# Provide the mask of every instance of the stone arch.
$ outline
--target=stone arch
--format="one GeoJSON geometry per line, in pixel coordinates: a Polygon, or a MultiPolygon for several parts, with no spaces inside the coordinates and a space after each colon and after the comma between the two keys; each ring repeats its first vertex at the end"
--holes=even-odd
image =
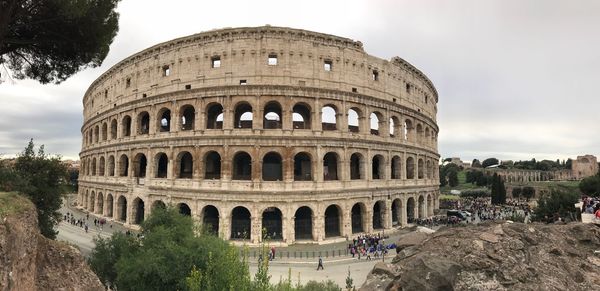
{"type": "Polygon", "coordinates": [[[126,154],[122,154],[120,157],[119,162],[119,176],[124,177],[128,176],[129,168],[129,159],[127,155],[126,154]]]}
{"type": "Polygon", "coordinates": [[[267,207],[262,213],[262,228],[261,232],[263,237],[272,240],[283,240],[282,214],[281,210],[276,207],[267,207]]]}
{"type": "Polygon", "coordinates": [[[118,127],[116,118],[111,120],[110,133],[110,138],[112,139],[116,139],[117,137],[117,129],[118,127]]]}
{"type": "Polygon", "coordinates": [[[113,217],[114,202],[114,198],[112,194],[108,193],[106,196],[106,208],[107,210],[105,214],[108,217],[113,217]]]}
{"type": "Polygon", "coordinates": [[[131,130],[132,120],[130,116],[129,115],[125,115],[122,120],[121,129],[122,127],[122,135],[123,137],[127,137],[131,136],[131,130]]]}
{"type": "Polygon", "coordinates": [[[424,197],[421,195],[419,195],[418,202],[418,217],[422,219],[427,217],[426,211],[426,207],[424,197]]]}
{"type": "Polygon", "coordinates": [[[96,199],[96,195],[95,191],[92,191],[90,197],[89,201],[87,202],[89,203],[87,208],[89,212],[94,213],[95,213],[96,199]]]}
{"type": "Polygon", "coordinates": [[[397,135],[399,135],[400,137],[401,129],[401,125],[400,121],[396,116],[392,116],[389,120],[389,131],[390,137],[394,137],[397,135]]]}
{"type": "Polygon", "coordinates": [[[251,232],[251,216],[250,212],[247,208],[242,206],[239,206],[232,209],[231,216],[231,239],[252,239],[251,232]]]}
{"type": "Polygon", "coordinates": [[[418,173],[418,179],[423,179],[424,177],[424,164],[423,159],[419,158],[418,161],[417,169],[418,173]]]}
{"type": "Polygon", "coordinates": [[[433,177],[433,168],[432,164],[433,164],[431,160],[427,160],[426,165],[427,173],[427,177],[428,179],[432,179],[433,177]]]}
{"type": "Polygon", "coordinates": [[[339,155],[335,152],[329,152],[324,155],[323,160],[323,173],[324,177],[322,178],[326,181],[333,180],[339,180],[338,170],[338,166],[340,162],[340,160],[339,155]]]}
{"type": "Polygon", "coordinates": [[[183,105],[180,109],[181,130],[183,131],[194,130],[195,126],[195,116],[196,114],[194,106],[187,104],[189,105],[183,105]]]}
{"type": "Polygon", "coordinates": [[[370,124],[370,133],[373,135],[380,135],[380,130],[383,129],[384,119],[383,115],[379,112],[375,111],[370,114],[369,118],[370,124]]]}
{"type": "Polygon", "coordinates": [[[177,171],[177,177],[180,178],[186,178],[188,179],[193,177],[194,164],[193,157],[191,153],[187,151],[183,151],[178,154],[177,159],[178,164],[177,171]]]}
{"type": "Polygon", "coordinates": [[[144,221],[145,209],[144,201],[141,198],[137,197],[133,200],[132,205],[132,217],[133,219],[132,224],[140,225],[144,221]]]}
{"type": "Polygon", "coordinates": [[[407,200],[406,207],[407,219],[409,223],[412,223],[416,217],[415,216],[415,200],[413,197],[409,197],[407,200]]]}
{"type": "Polygon", "coordinates": [[[372,172],[372,178],[373,180],[380,179],[385,179],[385,160],[383,156],[378,154],[373,156],[372,161],[372,172]]]}
{"type": "Polygon", "coordinates": [[[97,174],[97,161],[95,157],[92,160],[91,168],[92,176],[96,176],[97,174]]]}
{"type": "Polygon", "coordinates": [[[99,170],[98,175],[100,176],[104,176],[105,174],[105,166],[106,164],[104,156],[101,156],[99,159],[99,170]]]}
{"type": "Polygon", "coordinates": [[[158,178],[167,178],[168,172],[169,163],[169,159],[167,155],[164,153],[160,152],[155,155],[155,162],[156,160],[155,169],[155,177],[158,178]]]}
{"type": "Polygon", "coordinates": [[[104,203],[104,196],[102,192],[98,192],[96,200],[96,205],[94,213],[96,213],[102,215],[103,215],[104,203]]]}
{"type": "Polygon", "coordinates": [[[282,129],[282,122],[283,118],[281,106],[278,102],[274,101],[269,101],[264,107],[263,125],[263,129],[282,129]]]}
{"type": "Polygon", "coordinates": [[[391,178],[394,179],[401,179],[401,171],[402,167],[401,163],[401,159],[399,156],[395,155],[396,156],[393,156],[390,164],[391,170],[391,178]]]}
{"type": "Polygon", "coordinates": [[[306,152],[299,152],[294,157],[294,181],[312,181],[312,159],[310,154],[306,152]]]}
{"type": "Polygon", "coordinates": [[[381,200],[378,201],[377,201],[373,204],[372,221],[372,226],[374,230],[379,229],[383,229],[385,226],[385,220],[384,218],[386,210],[387,210],[385,206],[385,201],[381,200]]]}
{"type": "Polygon", "coordinates": [[[168,108],[164,107],[159,110],[157,116],[158,117],[157,122],[158,122],[157,127],[158,128],[160,132],[170,132],[171,130],[171,110],[168,108]]]}
{"type": "Polygon", "coordinates": [[[392,225],[394,226],[401,225],[403,220],[402,213],[402,200],[399,198],[397,198],[392,201],[391,211],[392,215],[392,225]]]}
{"type": "Polygon", "coordinates": [[[94,142],[97,143],[99,142],[100,138],[100,129],[99,125],[96,125],[94,131],[94,142]]]}
{"type": "Polygon", "coordinates": [[[253,107],[247,102],[243,101],[236,104],[235,108],[234,121],[234,128],[253,128],[253,107]]]}
{"type": "Polygon", "coordinates": [[[137,123],[138,125],[137,130],[137,134],[141,135],[144,134],[149,134],[150,124],[150,116],[148,112],[144,111],[138,114],[137,123]]]}
{"type": "Polygon", "coordinates": [[[406,161],[406,178],[409,179],[414,179],[415,177],[415,165],[414,158],[412,157],[408,157],[406,161]]]}
{"type": "Polygon", "coordinates": [[[157,209],[166,209],[166,204],[161,200],[156,200],[152,203],[151,210],[152,211],[153,211],[157,209]]]}
{"type": "Polygon", "coordinates": [[[102,125],[102,140],[105,141],[108,139],[108,127],[107,123],[104,122],[102,125]]]}
{"type": "Polygon", "coordinates": [[[219,211],[215,206],[211,205],[207,205],[202,209],[201,214],[202,212],[201,218],[202,216],[202,224],[205,231],[211,234],[216,235],[219,233],[219,211]]]}
{"type": "Polygon", "coordinates": [[[350,160],[350,176],[351,180],[364,179],[365,177],[365,172],[364,168],[365,164],[364,157],[361,153],[356,152],[351,155],[350,160]]]}
{"type": "Polygon", "coordinates": [[[233,160],[233,171],[232,180],[252,180],[252,159],[250,155],[244,151],[240,151],[235,154],[233,160]]]}
{"type": "Polygon", "coordinates": [[[348,123],[348,131],[351,132],[356,133],[360,132],[360,121],[362,118],[362,112],[359,108],[355,107],[351,107],[348,111],[347,113],[348,123]]]}
{"type": "Polygon", "coordinates": [[[433,216],[434,214],[434,206],[433,199],[431,194],[427,194],[427,216],[433,216]]]}
{"type": "Polygon", "coordinates": [[[192,216],[192,211],[190,207],[187,203],[183,203],[183,202],[177,204],[177,208],[180,214],[184,215],[185,216],[192,216]]]}
{"type": "Polygon", "coordinates": [[[424,136],[425,136],[424,140],[427,145],[430,143],[430,132],[429,127],[425,127],[425,132],[424,136]]]}
{"type": "Polygon", "coordinates": [[[212,103],[208,105],[207,104],[206,111],[207,120],[206,127],[208,129],[221,129],[223,128],[224,116],[223,107],[221,104],[217,103],[212,103]]]}
{"type": "Polygon", "coordinates": [[[139,153],[135,156],[134,161],[134,176],[137,177],[143,178],[146,176],[147,168],[147,159],[146,157],[143,153],[139,153]]]}
{"type": "Polygon", "coordinates": [[[351,223],[352,233],[358,233],[365,232],[366,230],[365,224],[366,220],[365,221],[366,213],[366,207],[364,203],[360,202],[356,203],[355,203],[351,209],[351,223]]]}
{"type": "Polygon", "coordinates": [[[413,123],[411,119],[406,119],[404,122],[404,139],[405,141],[414,142],[414,132],[413,123]]]}
{"type": "Polygon", "coordinates": [[[419,143],[421,143],[423,139],[424,132],[423,127],[421,123],[418,123],[416,127],[417,141],[419,143]]]}
{"type": "Polygon", "coordinates": [[[294,216],[294,220],[295,240],[302,240],[306,239],[313,240],[313,213],[312,209],[308,206],[302,206],[297,209],[294,216]]]}
{"type": "Polygon", "coordinates": [[[210,151],[205,154],[204,161],[204,178],[207,179],[220,179],[221,177],[221,157],[219,153],[215,151],[210,151]]]}
{"type": "Polygon", "coordinates": [[[125,196],[121,195],[117,200],[117,220],[122,222],[126,222],[127,220],[127,200],[125,196]]]}
{"type": "Polygon", "coordinates": [[[322,129],[323,131],[336,130],[337,128],[337,112],[338,112],[335,106],[336,105],[329,104],[324,106],[323,106],[321,110],[321,119],[322,129]]]}
{"type": "Polygon", "coordinates": [[[263,157],[262,164],[262,177],[263,181],[279,181],[283,180],[283,166],[282,159],[280,154],[276,152],[269,152],[263,157]]]}
{"type": "Polygon", "coordinates": [[[107,165],[108,171],[108,176],[115,176],[115,157],[112,155],[110,155],[108,159],[107,165]]]}
{"type": "Polygon", "coordinates": [[[311,107],[305,103],[301,102],[294,105],[293,110],[293,114],[292,118],[293,124],[293,129],[311,129],[311,107]]]}
{"type": "Polygon", "coordinates": [[[342,222],[342,211],[338,204],[332,204],[327,207],[325,211],[324,217],[325,235],[326,238],[330,237],[334,237],[341,236],[342,222]]]}

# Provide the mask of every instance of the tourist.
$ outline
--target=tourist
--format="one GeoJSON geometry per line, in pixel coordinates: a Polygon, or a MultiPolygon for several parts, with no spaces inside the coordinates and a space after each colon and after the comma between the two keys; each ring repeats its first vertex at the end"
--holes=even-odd
{"type": "Polygon", "coordinates": [[[319,256],[318,263],[317,272],[319,269],[324,270],[322,258],[323,257],[319,256]]]}

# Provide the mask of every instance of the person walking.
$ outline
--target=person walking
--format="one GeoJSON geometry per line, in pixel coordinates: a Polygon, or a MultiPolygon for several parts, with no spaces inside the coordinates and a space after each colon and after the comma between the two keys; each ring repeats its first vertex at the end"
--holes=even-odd
{"type": "Polygon", "coordinates": [[[317,272],[319,269],[324,270],[322,258],[323,257],[319,256],[318,263],[317,272]]]}

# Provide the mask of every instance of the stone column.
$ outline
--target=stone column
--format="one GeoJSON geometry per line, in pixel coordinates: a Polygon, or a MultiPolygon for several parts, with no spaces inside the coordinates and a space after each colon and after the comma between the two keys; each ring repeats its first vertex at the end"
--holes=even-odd
{"type": "Polygon", "coordinates": [[[324,215],[320,213],[317,215],[313,214],[312,224],[313,226],[313,238],[317,241],[322,242],[325,237],[325,231],[324,226],[325,228],[324,221],[324,215]]]}
{"type": "Polygon", "coordinates": [[[250,229],[251,235],[251,242],[254,243],[260,243],[262,240],[262,221],[260,215],[255,214],[251,216],[251,231],[250,229]]]}
{"type": "Polygon", "coordinates": [[[391,207],[391,203],[389,199],[385,199],[384,202],[383,222],[383,226],[385,229],[389,229],[391,228],[393,224],[392,222],[391,207]]]}
{"type": "Polygon", "coordinates": [[[366,217],[364,218],[366,225],[366,227],[364,227],[364,231],[367,233],[372,233],[373,231],[373,207],[369,204],[371,203],[367,203],[366,206],[366,211],[365,215],[366,217]]]}

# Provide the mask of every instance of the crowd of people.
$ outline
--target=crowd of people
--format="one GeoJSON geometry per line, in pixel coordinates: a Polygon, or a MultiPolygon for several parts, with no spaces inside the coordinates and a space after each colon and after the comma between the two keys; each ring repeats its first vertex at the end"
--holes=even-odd
{"type": "Polygon", "coordinates": [[[583,202],[581,212],[584,213],[590,214],[594,214],[594,219],[596,220],[600,220],[600,197],[585,197],[582,202],[583,202]]]}
{"type": "Polygon", "coordinates": [[[348,244],[348,249],[351,254],[353,258],[358,258],[359,261],[362,257],[367,260],[371,260],[374,258],[379,258],[383,256],[388,253],[388,249],[395,248],[395,244],[389,245],[385,244],[385,238],[380,233],[376,234],[370,234],[360,235],[352,240],[352,243],[348,244]]]}
{"type": "Polygon", "coordinates": [[[483,221],[509,220],[520,216],[526,221],[530,219],[531,209],[529,204],[525,202],[517,200],[509,200],[503,205],[493,205],[489,198],[476,198],[472,199],[465,199],[458,209],[467,211],[471,213],[471,216],[466,221],[472,223],[478,220],[483,221]]]}

